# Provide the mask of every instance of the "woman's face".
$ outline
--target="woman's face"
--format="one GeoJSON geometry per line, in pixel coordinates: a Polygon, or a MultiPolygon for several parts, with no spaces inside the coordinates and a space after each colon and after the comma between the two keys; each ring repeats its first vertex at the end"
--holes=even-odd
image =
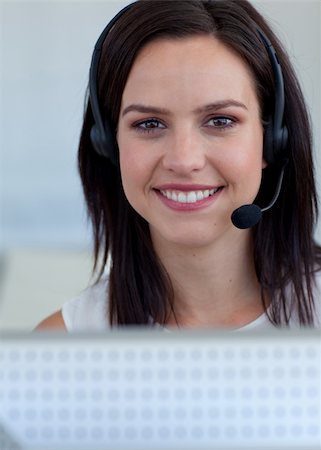
{"type": "Polygon", "coordinates": [[[233,210],[244,204],[252,203],[258,193],[264,161],[262,155],[263,132],[258,101],[253,80],[248,68],[239,56],[210,35],[203,35],[179,39],[162,39],[152,42],[142,49],[135,61],[123,93],[117,133],[122,180],[125,193],[130,204],[150,225],[152,238],[160,244],[168,243],[198,247],[210,244],[223,236],[228,237],[242,232],[233,226],[230,219],[233,210]]]}

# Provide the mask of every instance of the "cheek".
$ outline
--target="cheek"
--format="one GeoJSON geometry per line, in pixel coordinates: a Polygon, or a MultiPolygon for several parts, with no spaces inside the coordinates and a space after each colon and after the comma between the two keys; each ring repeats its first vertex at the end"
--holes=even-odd
{"type": "Polygon", "coordinates": [[[221,165],[225,167],[225,172],[230,174],[230,178],[238,178],[242,176],[248,177],[250,179],[252,174],[257,172],[261,172],[264,166],[264,163],[262,155],[262,143],[258,143],[256,146],[253,141],[251,142],[243,143],[239,142],[235,144],[231,152],[226,152],[220,160],[221,165]]]}
{"type": "Polygon", "coordinates": [[[119,144],[120,169],[121,173],[122,182],[125,194],[130,203],[136,198],[139,193],[143,193],[148,185],[149,176],[151,171],[150,164],[146,156],[144,151],[132,142],[120,141],[119,144]]]}
{"type": "Polygon", "coordinates": [[[263,131],[261,126],[257,125],[251,130],[245,134],[244,139],[240,139],[240,148],[237,157],[241,167],[245,170],[254,170],[252,171],[262,170],[263,166],[263,131]]]}
{"type": "Polygon", "coordinates": [[[135,169],[136,159],[134,156],[136,152],[133,144],[130,140],[126,138],[126,136],[121,130],[117,136],[117,140],[119,152],[120,170],[123,183],[124,186],[129,182],[134,175],[137,169],[135,169]]]}
{"type": "Polygon", "coordinates": [[[264,168],[263,151],[263,133],[259,128],[256,133],[250,132],[238,137],[229,147],[227,151],[222,156],[220,169],[226,180],[234,192],[238,192],[238,195],[244,196],[244,200],[247,202],[254,199],[260,187],[262,175],[262,169],[264,168]]]}
{"type": "Polygon", "coordinates": [[[127,152],[125,148],[119,148],[120,163],[120,167],[121,175],[122,182],[126,196],[128,191],[132,190],[133,187],[137,184],[136,180],[139,179],[139,166],[137,167],[135,158],[131,157],[131,152],[127,152]]]}

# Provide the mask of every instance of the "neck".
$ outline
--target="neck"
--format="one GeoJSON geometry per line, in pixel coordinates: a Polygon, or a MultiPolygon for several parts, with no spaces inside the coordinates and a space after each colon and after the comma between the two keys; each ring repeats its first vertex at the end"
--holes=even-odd
{"type": "Polygon", "coordinates": [[[172,282],[174,290],[174,303],[175,315],[171,313],[167,325],[178,324],[185,327],[202,326],[227,326],[238,327],[250,322],[263,312],[260,287],[256,276],[253,258],[253,245],[250,231],[237,231],[233,237],[229,236],[228,242],[215,242],[211,247],[197,248],[190,248],[168,245],[163,242],[154,241],[156,251],[161,261],[168,273],[172,282]]]}

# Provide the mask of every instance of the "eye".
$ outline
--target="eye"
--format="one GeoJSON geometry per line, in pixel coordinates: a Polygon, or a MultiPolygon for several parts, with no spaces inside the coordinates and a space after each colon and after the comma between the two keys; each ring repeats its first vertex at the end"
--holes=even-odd
{"type": "Polygon", "coordinates": [[[219,116],[217,117],[213,117],[207,122],[205,126],[209,127],[223,130],[234,126],[235,124],[235,120],[228,117],[223,116],[219,116]]]}
{"type": "Polygon", "coordinates": [[[151,133],[156,132],[159,130],[165,129],[165,126],[158,120],[154,118],[151,118],[143,121],[137,122],[132,126],[139,132],[142,133],[151,133]]]}

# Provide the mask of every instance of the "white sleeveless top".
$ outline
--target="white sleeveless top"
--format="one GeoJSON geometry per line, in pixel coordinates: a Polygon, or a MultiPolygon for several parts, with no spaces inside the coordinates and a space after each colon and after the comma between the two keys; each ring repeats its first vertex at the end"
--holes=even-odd
{"type": "MultiPolygon", "coordinates": [[[[72,299],[65,303],[62,307],[62,315],[68,332],[81,331],[105,331],[109,329],[107,305],[106,298],[107,300],[108,279],[106,276],[96,284],[81,292],[79,296],[72,299]]],[[[241,331],[246,330],[257,330],[275,327],[269,320],[265,312],[253,321],[235,330],[241,331]]],[[[316,283],[314,296],[316,309],[315,314],[316,327],[321,327],[321,270],[316,274],[316,283]]],[[[299,327],[298,315],[293,314],[290,320],[290,327],[299,327]]]]}

